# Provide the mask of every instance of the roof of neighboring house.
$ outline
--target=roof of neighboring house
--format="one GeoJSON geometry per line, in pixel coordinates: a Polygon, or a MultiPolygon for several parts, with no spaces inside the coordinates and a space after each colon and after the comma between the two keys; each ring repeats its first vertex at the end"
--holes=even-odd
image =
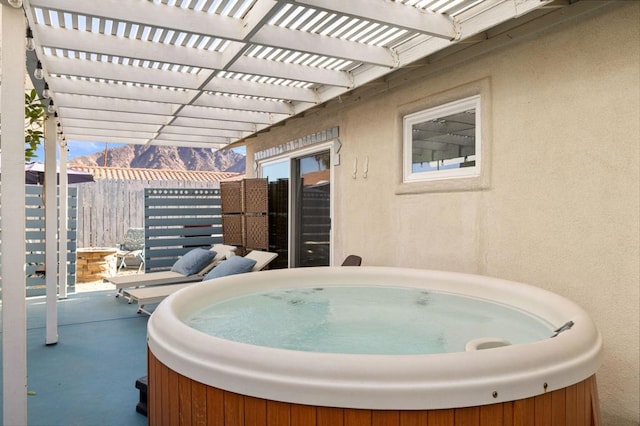
{"type": "Polygon", "coordinates": [[[172,170],[162,169],[131,168],[117,167],[84,166],[83,165],[70,165],[69,167],[74,169],[91,173],[95,179],[130,180],[172,181],[209,182],[216,182],[228,180],[235,180],[243,178],[244,174],[229,172],[201,171],[172,170]]]}
{"type": "Polygon", "coordinates": [[[330,169],[325,169],[327,170],[323,170],[305,173],[303,176],[304,185],[307,186],[316,185],[322,183],[328,183],[330,180],[330,169]]]}

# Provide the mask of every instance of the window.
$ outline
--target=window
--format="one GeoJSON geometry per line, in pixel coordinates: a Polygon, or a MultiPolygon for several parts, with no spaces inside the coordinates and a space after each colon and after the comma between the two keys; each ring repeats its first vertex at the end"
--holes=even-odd
{"type": "Polygon", "coordinates": [[[477,95],[403,116],[403,182],[406,183],[480,176],[481,161],[480,96],[477,95]]]}

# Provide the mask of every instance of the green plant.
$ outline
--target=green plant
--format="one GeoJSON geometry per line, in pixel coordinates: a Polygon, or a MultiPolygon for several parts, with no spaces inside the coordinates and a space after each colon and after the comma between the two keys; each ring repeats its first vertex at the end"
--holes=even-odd
{"type": "Polygon", "coordinates": [[[45,111],[40,99],[38,98],[36,90],[32,88],[32,90],[25,92],[25,161],[30,161],[35,157],[36,151],[44,136],[43,127],[44,129],[44,119],[45,111]]]}

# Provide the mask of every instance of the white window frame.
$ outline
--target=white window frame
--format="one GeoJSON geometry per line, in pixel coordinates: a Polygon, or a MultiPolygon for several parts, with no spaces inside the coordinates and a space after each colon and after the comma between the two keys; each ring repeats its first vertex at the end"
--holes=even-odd
{"type": "Polygon", "coordinates": [[[482,175],[482,133],[481,125],[482,121],[481,100],[481,95],[475,95],[403,116],[403,183],[422,182],[463,178],[476,178],[482,175]],[[413,172],[412,167],[413,163],[412,156],[413,143],[412,139],[413,125],[468,110],[475,109],[475,165],[471,167],[466,167],[451,169],[432,171],[413,172]]]}

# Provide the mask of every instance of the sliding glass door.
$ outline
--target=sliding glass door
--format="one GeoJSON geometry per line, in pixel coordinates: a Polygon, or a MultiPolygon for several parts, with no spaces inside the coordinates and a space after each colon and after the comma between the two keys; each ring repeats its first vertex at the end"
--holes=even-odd
{"type": "Polygon", "coordinates": [[[328,266],[330,262],[331,206],[330,201],[331,188],[330,175],[330,155],[329,150],[294,159],[293,165],[294,177],[296,177],[294,206],[295,218],[293,225],[293,233],[295,240],[294,265],[299,267],[318,266],[328,266]]]}
{"type": "Polygon", "coordinates": [[[260,176],[268,179],[269,189],[269,250],[280,254],[272,266],[274,268],[321,266],[330,266],[331,238],[331,156],[329,149],[297,156],[293,155],[278,160],[262,163],[260,169],[260,176]]]}

